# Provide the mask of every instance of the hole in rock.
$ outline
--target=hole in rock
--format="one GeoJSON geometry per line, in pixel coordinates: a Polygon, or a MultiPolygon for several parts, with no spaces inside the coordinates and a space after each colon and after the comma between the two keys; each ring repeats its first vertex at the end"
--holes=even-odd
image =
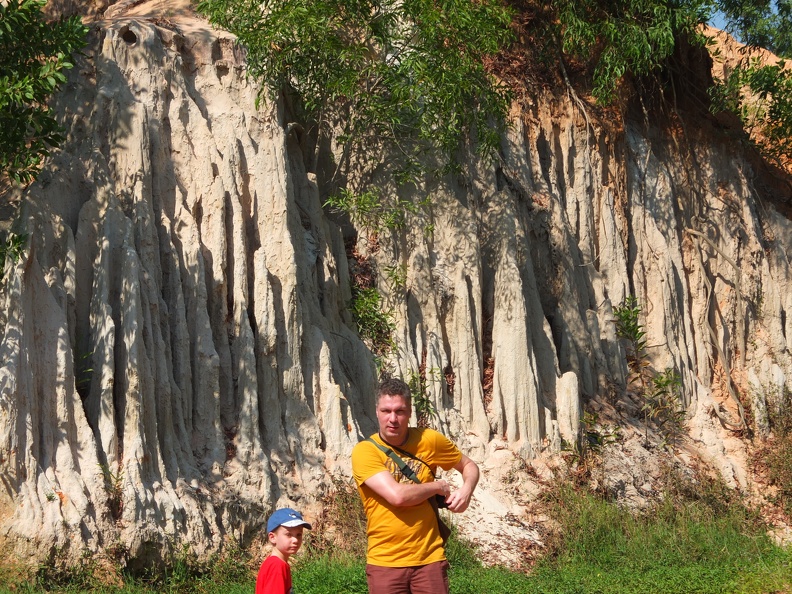
{"type": "Polygon", "coordinates": [[[122,34],[122,39],[127,43],[131,45],[137,43],[137,36],[132,30],[126,29],[122,34]]]}

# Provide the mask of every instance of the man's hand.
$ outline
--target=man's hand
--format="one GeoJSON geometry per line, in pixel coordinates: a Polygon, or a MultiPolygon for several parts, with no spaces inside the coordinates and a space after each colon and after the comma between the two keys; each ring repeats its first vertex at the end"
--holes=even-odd
{"type": "Polygon", "coordinates": [[[454,513],[462,513],[468,508],[474,491],[479,479],[479,470],[477,465],[469,458],[463,454],[461,460],[454,468],[462,474],[463,480],[463,484],[461,488],[455,491],[446,497],[446,502],[449,510],[454,513]]]}
{"type": "Polygon", "coordinates": [[[462,513],[468,508],[472,497],[472,492],[462,488],[455,491],[448,496],[446,498],[447,509],[452,512],[457,513],[462,513]]]}

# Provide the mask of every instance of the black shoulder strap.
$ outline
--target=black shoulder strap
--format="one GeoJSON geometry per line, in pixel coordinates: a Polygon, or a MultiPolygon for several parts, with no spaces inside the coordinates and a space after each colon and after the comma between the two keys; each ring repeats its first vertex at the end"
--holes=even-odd
{"type": "Polygon", "coordinates": [[[370,437],[363,441],[369,441],[393,460],[399,468],[403,475],[414,482],[420,484],[421,482],[418,478],[413,470],[405,463],[403,459],[396,454],[392,449],[378,443],[370,437]]]}
{"type": "Polygon", "coordinates": [[[435,474],[430,465],[423,460],[419,458],[413,454],[393,445],[393,448],[401,454],[419,462],[425,466],[429,471],[433,479],[436,479],[435,474]]]}

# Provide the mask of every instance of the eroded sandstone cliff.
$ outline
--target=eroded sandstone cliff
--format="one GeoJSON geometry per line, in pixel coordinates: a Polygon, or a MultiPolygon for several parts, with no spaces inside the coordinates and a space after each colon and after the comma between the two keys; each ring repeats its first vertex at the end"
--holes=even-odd
{"type": "MultiPolygon", "coordinates": [[[[230,36],[212,30],[189,12],[152,14],[134,3],[121,3],[92,25],[91,44],[56,101],[69,139],[26,195],[16,225],[30,240],[21,260],[6,265],[2,292],[0,394],[0,532],[5,549],[37,559],[118,548],[131,560],[143,560],[187,543],[199,556],[218,551],[228,537],[244,541],[260,526],[272,505],[289,502],[311,509],[334,476],[349,477],[349,450],[375,427],[372,415],[377,372],[373,356],[356,331],[350,312],[350,267],[343,232],[322,207],[322,188],[305,157],[303,139],[282,105],[265,101],[255,108],[256,87],[245,79],[244,58],[230,36]]],[[[398,330],[386,365],[405,378],[427,369],[435,425],[458,442],[486,470],[477,502],[462,524],[493,517],[519,517],[523,507],[502,488],[502,475],[518,462],[555,454],[578,437],[582,410],[591,402],[618,414],[630,393],[625,347],[616,334],[612,309],[634,294],[641,305],[649,362],[657,369],[673,368],[681,375],[689,436],[677,457],[705,459],[734,486],[750,486],[735,394],[749,402],[757,430],[766,430],[766,406],[792,387],[792,269],[792,223],[775,206],[781,201],[739,147],[699,128],[672,128],[637,119],[619,129],[586,116],[575,100],[538,93],[531,105],[514,109],[514,125],[502,142],[503,160],[495,166],[470,160],[463,176],[446,178],[413,190],[412,200],[431,198],[431,206],[409,216],[406,229],[370,241],[366,230],[358,229],[356,252],[372,262],[398,330]],[[406,272],[402,283],[389,283],[385,271],[396,264],[406,272]]],[[[498,526],[513,538],[534,538],[528,520],[498,526]]],[[[651,473],[619,478],[627,492],[651,481],[651,473]]]]}

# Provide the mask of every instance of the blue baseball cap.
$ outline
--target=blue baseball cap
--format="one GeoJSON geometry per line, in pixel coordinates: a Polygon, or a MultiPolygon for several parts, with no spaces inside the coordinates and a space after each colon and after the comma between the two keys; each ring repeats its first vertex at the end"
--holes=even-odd
{"type": "Polygon", "coordinates": [[[275,531],[279,526],[292,527],[303,526],[311,530],[311,525],[304,520],[302,515],[296,510],[289,508],[283,508],[275,511],[269,518],[267,524],[267,532],[269,533],[275,531]]]}

